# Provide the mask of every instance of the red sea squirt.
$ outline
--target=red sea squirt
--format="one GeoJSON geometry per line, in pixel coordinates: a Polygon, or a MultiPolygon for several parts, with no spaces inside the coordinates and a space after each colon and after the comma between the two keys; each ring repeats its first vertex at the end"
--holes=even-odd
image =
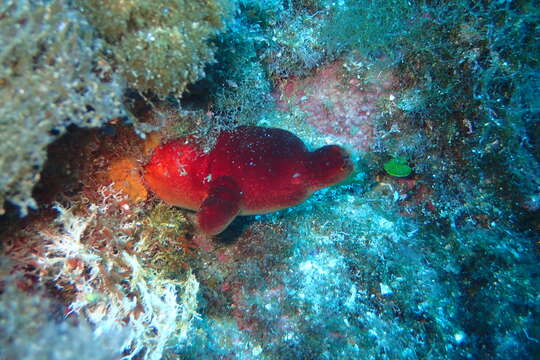
{"type": "Polygon", "coordinates": [[[224,230],[237,215],[250,215],[267,213],[299,204],[317,190],[338,183],[348,177],[353,169],[348,153],[341,147],[334,145],[325,146],[310,152],[301,140],[293,134],[282,129],[251,126],[241,126],[232,130],[221,132],[212,150],[206,154],[192,138],[179,138],[156,148],[151,159],[144,169],[144,178],[147,185],[157,196],[169,204],[197,211],[197,223],[202,232],[209,235],[217,234],[224,230]]]}

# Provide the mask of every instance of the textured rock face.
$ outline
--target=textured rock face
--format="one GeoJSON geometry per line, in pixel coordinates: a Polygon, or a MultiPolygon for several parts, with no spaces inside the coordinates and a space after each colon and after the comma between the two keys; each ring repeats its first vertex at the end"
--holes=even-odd
{"type": "MultiPolygon", "coordinates": [[[[132,113],[156,132],[143,144],[130,125],[116,120],[99,130],[73,130],[47,148],[45,170],[38,172],[44,153],[35,160],[24,149],[42,149],[69,124],[99,125],[117,109],[105,91],[125,65],[114,51],[122,39],[105,35],[107,31],[129,32],[125,47],[135,61],[140,54],[151,55],[148,80],[179,68],[158,66],[162,55],[149,52],[179,35],[158,23],[173,9],[146,13],[148,21],[139,18],[140,9],[174,3],[201,8],[215,0],[80,0],[111,12],[98,19],[111,28],[101,29],[84,14],[108,45],[100,47],[79,14],[64,7],[78,0],[0,0],[0,94],[1,133],[9,131],[8,144],[0,142],[2,166],[21,166],[21,173],[40,174],[42,179],[32,193],[41,208],[21,220],[11,209],[0,220],[0,358],[80,359],[178,359],[465,359],[535,359],[540,351],[538,246],[539,172],[538,82],[538,1],[451,2],[417,2],[405,0],[239,0],[232,28],[217,41],[219,66],[187,97],[154,107],[141,100],[132,113]],[[360,172],[346,185],[321,190],[300,205],[270,214],[241,217],[213,239],[194,227],[192,214],[147,194],[140,177],[143,165],[160,143],[191,134],[212,149],[220,132],[245,124],[289,129],[313,148],[334,142],[349,147],[360,172]],[[45,305],[37,293],[54,298],[54,308],[45,305]],[[269,95],[277,86],[278,111],[269,95]],[[387,168],[388,160],[411,169],[387,168]],[[46,23],[48,31],[32,35],[46,23]],[[3,256],[10,258],[7,268],[2,267],[3,256]]],[[[214,195],[219,200],[231,195],[232,185],[222,181],[214,195]]],[[[20,181],[30,192],[34,179],[20,181]]],[[[160,96],[142,96],[153,102],[160,96]]],[[[8,187],[20,186],[16,178],[8,187]]]]}
{"type": "Polygon", "coordinates": [[[24,1],[4,1],[0,8],[0,79],[0,213],[4,212],[2,205],[8,200],[19,207],[22,214],[27,213],[27,208],[37,206],[31,196],[32,188],[39,179],[41,169],[46,159],[46,147],[63,133],[68,126],[95,127],[123,113],[123,106],[121,102],[123,85],[116,75],[109,73],[110,69],[104,59],[99,57],[100,46],[93,38],[92,29],[79,14],[61,1],[24,1]]]}
{"type": "Polygon", "coordinates": [[[295,106],[308,114],[307,121],[322,133],[332,135],[360,150],[368,150],[372,143],[374,127],[374,121],[380,114],[380,107],[378,103],[391,95],[391,89],[394,85],[392,75],[388,73],[380,73],[381,80],[371,83],[354,78],[348,78],[344,73],[343,62],[336,62],[319,69],[312,75],[305,78],[293,77],[282,81],[279,85],[276,94],[279,109],[286,110],[295,106]]]}
{"type": "Polygon", "coordinates": [[[214,49],[209,43],[224,26],[224,20],[232,7],[228,0],[186,1],[169,0],[163,1],[127,1],[113,0],[101,1],[96,0],[77,2],[92,25],[94,25],[106,42],[118,71],[127,81],[129,86],[142,92],[151,91],[163,98],[170,93],[180,96],[187,85],[204,77],[204,68],[207,63],[214,61],[214,49]]]}

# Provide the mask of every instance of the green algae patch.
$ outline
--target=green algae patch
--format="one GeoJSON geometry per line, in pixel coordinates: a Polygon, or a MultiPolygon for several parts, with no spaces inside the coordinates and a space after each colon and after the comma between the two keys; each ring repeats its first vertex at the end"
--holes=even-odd
{"type": "Polygon", "coordinates": [[[407,159],[403,157],[396,157],[386,162],[383,166],[385,171],[390,175],[396,177],[406,177],[410,175],[412,171],[412,167],[408,166],[407,159]]]}

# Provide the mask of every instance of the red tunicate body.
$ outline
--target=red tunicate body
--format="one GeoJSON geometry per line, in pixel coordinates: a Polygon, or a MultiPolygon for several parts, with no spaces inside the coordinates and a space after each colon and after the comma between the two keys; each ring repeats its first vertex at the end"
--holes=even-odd
{"type": "Polygon", "coordinates": [[[144,170],[145,183],[160,198],[170,204],[197,211],[208,196],[212,187],[222,184],[229,189],[231,183],[239,189],[240,199],[239,215],[245,215],[266,213],[295,205],[303,201],[317,189],[340,181],[350,174],[352,166],[345,151],[336,145],[326,146],[314,152],[310,152],[299,138],[287,131],[279,129],[250,126],[242,126],[229,131],[221,132],[211,152],[204,153],[200,146],[190,138],[177,139],[158,147],[144,170]]]}

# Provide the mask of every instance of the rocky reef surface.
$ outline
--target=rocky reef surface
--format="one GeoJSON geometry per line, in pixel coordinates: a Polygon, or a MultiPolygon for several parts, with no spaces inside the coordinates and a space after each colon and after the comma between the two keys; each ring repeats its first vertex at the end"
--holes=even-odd
{"type": "Polygon", "coordinates": [[[450,2],[327,0],[191,0],[135,1],[5,0],[0,6],[0,359],[510,359],[532,359],[540,352],[539,243],[540,180],[539,69],[540,9],[535,1],[450,2]],[[193,212],[165,204],[150,191],[144,179],[144,168],[156,147],[178,137],[189,136],[210,151],[221,131],[244,125],[275,127],[295,133],[311,149],[334,143],[348,150],[356,169],[344,183],[321,190],[297,206],[268,214],[238,217],[222,234],[208,237],[198,230],[193,212]]]}

